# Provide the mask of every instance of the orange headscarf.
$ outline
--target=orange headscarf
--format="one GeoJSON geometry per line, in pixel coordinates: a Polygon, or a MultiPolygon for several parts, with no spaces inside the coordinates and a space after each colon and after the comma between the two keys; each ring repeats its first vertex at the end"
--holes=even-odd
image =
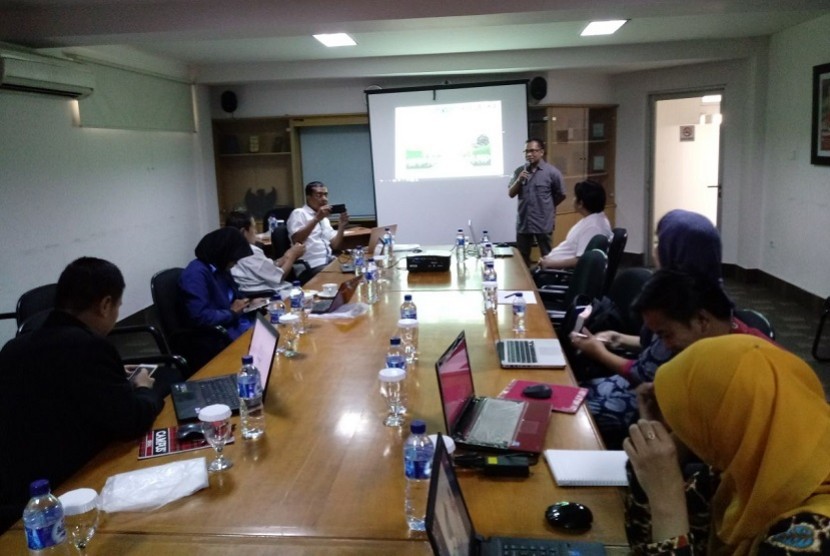
{"type": "Polygon", "coordinates": [[[659,369],[654,382],[657,400],[668,425],[691,450],[721,473],[721,482],[712,500],[713,530],[728,554],[747,554],[775,521],[800,512],[810,512],[830,517],[830,410],[821,384],[812,369],[796,356],[764,340],[751,336],[736,334],[697,341],[659,369]]]}

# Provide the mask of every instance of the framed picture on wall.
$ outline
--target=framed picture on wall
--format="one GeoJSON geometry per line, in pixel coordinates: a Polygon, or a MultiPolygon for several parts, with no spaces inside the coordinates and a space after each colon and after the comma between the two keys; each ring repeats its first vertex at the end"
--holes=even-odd
{"type": "Polygon", "coordinates": [[[812,122],[811,155],[811,163],[815,165],[830,165],[830,63],[813,67],[813,99],[812,122]]]}

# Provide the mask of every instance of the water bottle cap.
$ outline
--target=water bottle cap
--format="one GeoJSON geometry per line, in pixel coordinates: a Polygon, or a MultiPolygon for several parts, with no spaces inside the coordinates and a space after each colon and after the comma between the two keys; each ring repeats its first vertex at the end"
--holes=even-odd
{"type": "Polygon", "coordinates": [[[198,414],[199,420],[205,422],[216,422],[231,418],[231,410],[226,404],[214,404],[205,407],[200,410],[198,414]]]}
{"type": "Polygon", "coordinates": [[[280,294],[277,292],[271,296],[271,301],[273,301],[280,300],[281,298],[280,294]]]}
{"type": "Polygon", "coordinates": [[[242,364],[245,365],[249,365],[253,364],[253,356],[249,354],[242,357],[242,364]]]}
{"type": "Polygon", "coordinates": [[[485,260],[485,265],[488,267],[494,267],[494,260],[490,259],[486,259],[488,260],[485,260]]]}
{"type": "Polygon", "coordinates": [[[424,434],[426,431],[426,426],[425,421],[418,419],[411,421],[410,429],[413,434],[424,434]]]}
{"type": "Polygon", "coordinates": [[[300,282],[299,280],[294,280],[292,283],[293,286],[298,287],[299,287],[301,283],[300,282]]]}
{"type": "Polygon", "coordinates": [[[50,482],[46,479],[40,479],[33,481],[30,485],[30,494],[32,497],[44,495],[50,493],[50,482]]]}
{"type": "Polygon", "coordinates": [[[384,382],[399,382],[404,380],[406,376],[405,370],[401,368],[384,368],[379,371],[378,375],[379,381],[384,382]]]}
{"type": "Polygon", "coordinates": [[[464,229],[460,228],[456,231],[459,233],[463,233],[463,230],[464,229]]]}
{"type": "Polygon", "coordinates": [[[387,233],[388,231],[389,233],[390,229],[389,227],[385,227],[384,229],[387,233]]]}
{"type": "Polygon", "coordinates": [[[411,329],[418,327],[418,322],[416,319],[406,318],[402,318],[398,320],[398,328],[411,329]]]}
{"type": "Polygon", "coordinates": [[[68,516],[76,515],[85,513],[97,507],[98,503],[98,494],[94,489],[88,488],[82,488],[70,491],[58,497],[64,508],[64,514],[68,516]]]}
{"type": "Polygon", "coordinates": [[[514,294],[516,298],[520,298],[523,299],[523,293],[521,292],[517,292],[514,294]]]}
{"type": "Polygon", "coordinates": [[[405,294],[404,299],[406,301],[411,301],[412,299],[412,295],[410,294],[405,294]]]}
{"type": "Polygon", "coordinates": [[[396,337],[398,336],[390,338],[390,345],[395,346],[400,345],[401,341],[400,337],[396,337]]]}
{"type": "Polygon", "coordinates": [[[483,234],[486,235],[488,235],[488,231],[487,230],[483,230],[483,234]]]}

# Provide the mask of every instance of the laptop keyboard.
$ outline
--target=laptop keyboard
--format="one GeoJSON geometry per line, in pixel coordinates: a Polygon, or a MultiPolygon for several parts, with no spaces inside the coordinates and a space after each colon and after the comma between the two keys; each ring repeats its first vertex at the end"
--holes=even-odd
{"type": "Polygon", "coordinates": [[[508,363],[519,363],[517,364],[537,363],[537,357],[533,341],[525,340],[506,341],[506,358],[508,363]]]}
{"type": "Polygon", "coordinates": [[[203,399],[206,406],[213,404],[220,403],[228,405],[233,409],[238,406],[238,390],[237,392],[235,381],[227,380],[215,380],[203,381],[199,383],[200,388],[203,399]],[[232,406],[231,401],[237,402],[232,406]]]}
{"type": "Polygon", "coordinates": [[[531,539],[517,538],[498,538],[501,549],[500,553],[504,556],[565,556],[582,554],[579,550],[570,550],[569,543],[561,541],[549,540],[542,540],[536,541],[531,539]]]}
{"type": "Polygon", "coordinates": [[[482,445],[488,445],[503,448],[510,448],[521,418],[525,405],[511,401],[492,398],[485,398],[479,402],[476,419],[472,427],[466,436],[466,441],[482,445]]]}

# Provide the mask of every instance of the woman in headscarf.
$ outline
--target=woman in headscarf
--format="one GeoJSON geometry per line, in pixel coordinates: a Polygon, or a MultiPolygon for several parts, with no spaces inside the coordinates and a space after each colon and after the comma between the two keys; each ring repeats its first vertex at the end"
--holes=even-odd
{"type": "Polygon", "coordinates": [[[194,326],[201,327],[222,325],[234,340],[251,326],[251,321],[243,317],[244,309],[250,300],[244,298],[238,299],[238,290],[229,271],[239,259],[252,255],[252,251],[249,244],[238,230],[226,227],[210,232],[201,239],[195,250],[196,257],[183,271],[179,280],[179,287],[184,297],[184,304],[188,317],[194,326]]]}
{"type": "Polygon", "coordinates": [[[630,488],[626,504],[626,530],[634,554],[720,555],[767,554],[830,554],[830,412],[821,383],[807,363],[771,343],[747,335],[730,335],[698,341],[661,367],[654,382],[651,403],[643,402],[644,418],[630,427],[630,437],[623,443],[634,473],[629,472],[630,488]],[[684,480],[682,465],[688,448],[705,462],[684,480]]]}

